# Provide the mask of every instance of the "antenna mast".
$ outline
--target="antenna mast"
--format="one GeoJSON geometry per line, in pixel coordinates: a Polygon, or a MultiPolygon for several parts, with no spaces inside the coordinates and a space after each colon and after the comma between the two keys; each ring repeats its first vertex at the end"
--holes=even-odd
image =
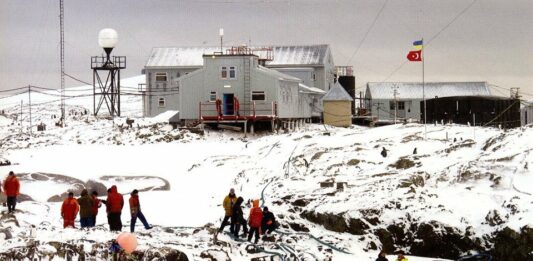
{"type": "Polygon", "coordinates": [[[59,0],[60,2],[60,51],[61,73],[61,113],[60,126],[62,127],[64,126],[65,116],[65,81],[64,74],[65,76],[64,69],[64,0],[59,0]]]}

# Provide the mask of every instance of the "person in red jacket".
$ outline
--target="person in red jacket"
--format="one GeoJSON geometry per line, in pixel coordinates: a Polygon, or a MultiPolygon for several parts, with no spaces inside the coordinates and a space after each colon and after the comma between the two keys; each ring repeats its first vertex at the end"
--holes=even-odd
{"type": "Polygon", "coordinates": [[[123,195],[118,192],[117,188],[114,184],[111,188],[106,201],[107,201],[108,217],[109,226],[111,231],[121,231],[122,227],[121,217],[121,213],[124,203],[123,195]]]}
{"type": "Polygon", "coordinates": [[[255,244],[257,244],[259,239],[259,235],[261,234],[261,227],[263,216],[262,210],[259,206],[259,200],[257,199],[253,201],[253,206],[250,211],[249,220],[249,225],[250,227],[248,237],[248,241],[251,241],[253,235],[255,234],[255,244]]]}
{"type": "Polygon", "coordinates": [[[4,182],[3,186],[4,192],[6,195],[7,199],[8,213],[13,213],[15,210],[16,203],[17,199],[17,197],[20,193],[19,192],[20,188],[20,184],[18,179],[15,175],[13,171],[10,171],[8,176],[4,182]]]}
{"type": "Polygon", "coordinates": [[[64,221],[64,228],[70,227],[75,228],[75,224],[74,222],[77,215],[79,211],[79,206],[77,201],[74,197],[73,191],[68,193],[68,198],[64,200],[64,201],[61,208],[61,215],[64,221]]]}
{"type": "Polygon", "coordinates": [[[90,222],[90,227],[94,227],[96,223],[96,219],[98,212],[98,208],[100,208],[102,204],[101,203],[99,198],[98,200],[98,192],[96,191],[92,191],[92,195],[91,195],[93,199],[92,216],[90,222]]]}
{"type": "Polygon", "coordinates": [[[238,116],[240,116],[240,112],[239,114],[240,108],[240,103],[237,97],[235,95],[234,98],[234,106],[235,114],[238,116]]]}
{"type": "Polygon", "coordinates": [[[133,233],[135,229],[135,224],[138,217],[143,224],[146,230],[147,229],[152,229],[152,226],[150,226],[146,219],[141,211],[140,204],[138,196],[138,190],[134,189],[131,194],[129,201],[131,216],[130,230],[132,234],[133,233]]]}

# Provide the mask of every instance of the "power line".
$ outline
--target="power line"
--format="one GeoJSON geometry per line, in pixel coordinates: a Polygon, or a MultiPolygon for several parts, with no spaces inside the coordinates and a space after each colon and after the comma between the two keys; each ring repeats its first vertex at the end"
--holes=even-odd
{"type": "MultiPolygon", "coordinates": [[[[472,3],[471,3],[460,12],[448,23],[440,30],[425,43],[423,48],[427,48],[433,40],[434,40],[443,32],[448,28],[460,17],[470,9],[477,1],[478,0],[473,0],[472,3]]],[[[386,82],[387,81],[398,71],[409,61],[405,60],[397,67],[382,81],[380,83],[386,82]]]]}
{"type": "Polygon", "coordinates": [[[376,15],[372,23],[365,33],[365,34],[363,37],[363,38],[354,52],[348,60],[346,64],[349,64],[351,61],[356,55],[365,41],[370,32],[373,28],[377,21],[379,17],[385,8],[388,2],[388,0],[385,0],[381,8],[376,15]]]}
{"type": "Polygon", "coordinates": [[[79,79],[70,75],[66,73],[64,73],[64,75],[74,80],[84,84],[92,86],[93,84],[87,82],[79,79]]]}
{"type": "Polygon", "coordinates": [[[14,88],[12,89],[0,90],[0,93],[7,92],[9,92],[23,89],[27,89],[27,86],[23,86],[25,87],[14,88]]]}

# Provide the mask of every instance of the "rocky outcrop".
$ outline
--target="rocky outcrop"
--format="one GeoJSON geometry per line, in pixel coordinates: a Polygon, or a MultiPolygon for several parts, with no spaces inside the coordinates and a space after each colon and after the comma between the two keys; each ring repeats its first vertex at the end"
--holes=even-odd
{"type": "Polygon", "coordinates": [[[314,223],[319,224],[325,227],[326,229],[337,232],[345,232],[356,235],[361,235],[365,234],[365,230],[369,228],[369,226],[363,220],[359,219],[355,219],[351,218],[347,220],[344,218],[343,214],[321,213],[304,211],[300,215],[301,217],[306,219],[314,223]]]}
{"type": "Polygon", "coordinates": [[[481,250],[480,247],[473,240],[466,236],[456,229],[436,222],[429,223],[423,223],[419,224],[413,236],[416,240],[410,243],[410,250],[411,254],[415,255],[435,257],[451,259],[456,259],[464,253],[473,250],[481,250]]]}
{"type": "MultiPolygon", "coordinates": [[[[92,243],[91,247],[86,250],[84,242],[77,243],[49,242],[43,243],[43,242],[33,241],[24,246],[12,248],[7,251],[0,253],[0,260],[53,260],[58,257],[67,260],[111,260],[112,256],[108,252],[109,243],[92,243]]],[[[123,256],[117,259],[121,261],[132,260],[151,260],[184,261],[188,261],[187,255],[177,250],[166,247],[160,248],[151,248],[144,252],[135,251],[129,256],[123,256]]]]}
{"type": "Polygon", "coordinates": [[[494,245],[491,253],[495,260],[518,261],[533,261],[533,228],[527,227],[528,226],[521,228],[518,232],[506,227],[500,231],[495,234],[493,238],[494,245]]]}

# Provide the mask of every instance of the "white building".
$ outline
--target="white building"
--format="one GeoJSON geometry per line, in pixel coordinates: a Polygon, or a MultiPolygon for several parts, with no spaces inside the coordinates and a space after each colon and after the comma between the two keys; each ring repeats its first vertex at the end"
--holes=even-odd
{"type": "Polygon", "coordinates": [[[380,83],[367,83],[365,97],[368,101],[366,106],[371,112],[371,116],[379,121],[392,122],[395,118],[398,120],[405,120],[420,121],[421,115],[421,109],[420,102],[423,101],[424,93],[426,99],[430,99],[442,97],[465,96],[491,96],[490,88],[486,82],[433,82],[425,83],[424,88],[421,83],[389,82],[384,82],[380,83]]]}

